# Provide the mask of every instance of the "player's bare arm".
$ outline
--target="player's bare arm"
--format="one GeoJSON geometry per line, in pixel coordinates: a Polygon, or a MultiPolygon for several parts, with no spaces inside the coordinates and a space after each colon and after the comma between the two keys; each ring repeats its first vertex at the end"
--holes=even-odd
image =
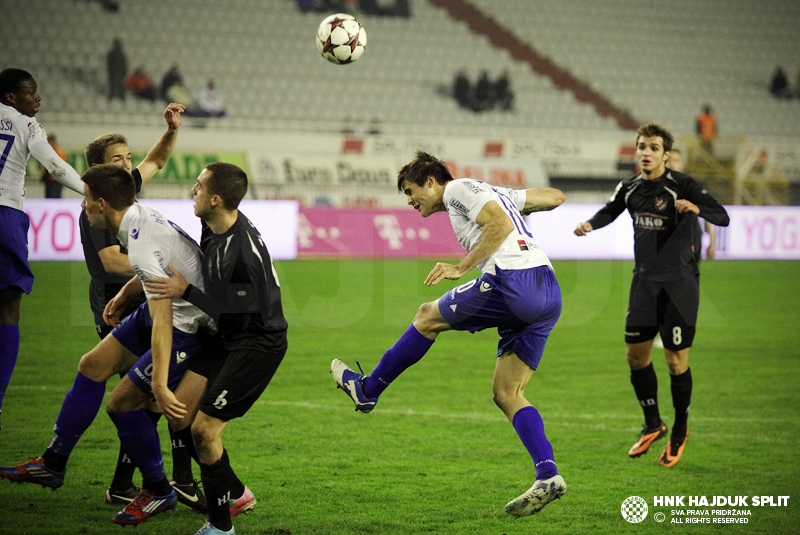
{"type": "Polygon", "coordinates": [[[153,295],[151,299],[159,300],[166,299],[181,299],[189,285],[188,281],[170,264],[168,267],[173,276],[169,278],[155,277],[151,277],[144,284],[145,288],[153,295]]]}
{"type": "Polygon", "coordinates": [[[163,168],[172,153],[177,140],[178,131],[182,121],[181,114],[186,110],[182,104],[172,103],[165,109],[164,116],[167,123],[167,129],[159,140],[150,150],[145,158],[137,167],[140,173],[142,180],[142,184],[147,183],[159,170],[163,168]]]}
{"type": "Polygon", "coordinates": [[[126,309],[132,297],[139,294],[144,290],[141,282],[137,276],[133,276],[123,287],[114,298],[109,301],[104,309],[103,316],[104,321],[110,326],[117,327],[120,323],[122,319],[122,315],[126,309]]]}
{"type": "Polygon", "coordinates": [[[575,236],[584,236],[593,230],[592,225],[588,222],[581,222],[576,228],[574,232],[575,236]]]}
{"type": "Polygon", "coordinates": [[[675,203],[676,210],[680,213],[685,213],[690,212],[698,215],[700,211],[699,207],[690,201],[685,199],[678,199],[675,203]]]}
{"type": "Polygon", "coordinates": [[[425,285],[434,285],[444,279],[456,280],[487,259],[498,249],[505,239],[514,230],[514,225],[496,201],[489,201],[481,210],[476,219],[476,223],[483,228],[480,238],[473,249],[456,265],[437,263],[425,280],[425,285]]]}
{"type": "Polygon", "coordinates": [[[157,300],[149,299],[148,305],[153,324],[151,339],[153,372],[152,373],[152,391],[161,413],[171,419],[179,419],[186,415],[186,405],[178,400],[168,386],[168,381],[172,344],[173,313],[171,300],[157,300]]]}
{"type": "Polygon", "coordinates": [[[526,198],[524,207],[521,213],[526,214],[538,211],[549,211],[561,205],[566,200],[564,195],[560,190],[553,188],[530,188],[526,190],[526,198]]]}
{"type": "Polygon", "coordinates": [[[126,254],[122,253],[119,245],[113,245],[98,251],[98,255],[106,272],[117,275],[121,275],[129,277],[136,276],[131,266],[128,258],[126,254]]]}

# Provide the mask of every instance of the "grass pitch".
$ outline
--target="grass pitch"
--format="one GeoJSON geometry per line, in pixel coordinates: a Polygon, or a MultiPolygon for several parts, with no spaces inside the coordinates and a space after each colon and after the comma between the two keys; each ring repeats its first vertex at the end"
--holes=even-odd
{"type": "MultiPolygon", "coordinates": [[[[626,455],[643,421],[628,378],[622,331],[632,262],[558,262],[554,264],[564,297],[564,310],[526,394],[543,416],[560,471],[570,486],[566,495],[534,517],[516,520],[506,516],[502,506],[534,483],[531,461],[510,425],[491,401],[491,381],[497,337],[495,332],[442,334],[424,359],[406,372],[387,390],[371,415],[355,413],[349,400],[336,389],[328,371],[331,359],[338,357],[354,366],[357,359],[368,372],[411,322],[419,304],[434,299],[458,283],[448,281],[430,289],[421,284],[433,261],[295,261],[278,263],[286,315],[290,323],[290,351],[267,391],[244,419],[233,421],[223,435],[235,469],[260,500],[254,511],[234,521],[238,535],[365,534],[800,533],[800,358],[800,262],[705,262],[702,266],[700,324],[690,360],[694,381],[689,440],[682,461],[670,470],[656,465],[663,441],[638,460],[626,455]],[[788,507],[689,507],[689,496],[789,496],[788,507]],[[719,509],[738,509],[745,524],[689,524],[689,510],[712,514],[719,509]],[[646,499],[650,514],[636,525],[622,519],[620,505],[631,495],[646,499]],[[684,507],[654,507],[654,496],[684,496],[684,507]],[[664,513],[664,523],[654,521],[655,513],[664,513]]],[[[82,263],[34,263],[35,291],[23,299],[20,357],[4,405],[0,449],[0,464],[13,464],[40,454],[48,444],[60,405],[75,376],[79,357],[97,343],[87,296],[88,275],[82,263]]],[[[102,503],[103,492],[110,481],[118,445],[113,426],[102,411],[72,455],[65,484],[58,492],[0,481],[0,534],[106,534],[120,531],[109,519],[119,509],[102,503]]],[[[136,534],[193,534],[206,519],[181,506],[136,528],[136,534]]],[[[668,372],[661,351],[653,350],[663,416],[669,425],[673,420],[668,372]]],[[[162,445],[168,470],[171,463],[166,432],[162,445]]]]}

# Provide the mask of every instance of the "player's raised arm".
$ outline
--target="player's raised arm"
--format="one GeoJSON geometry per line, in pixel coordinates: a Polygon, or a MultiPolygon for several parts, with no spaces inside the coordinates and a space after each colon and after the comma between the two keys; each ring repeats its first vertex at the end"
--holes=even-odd
{"type": "Polygon", "coordinates": [[[182,104],[171,103],[166,109],[164,113],[164,117],[167,123],[167,129],[159,140],[149,151],[145,158],[137,167],[140,173],[142,180],[142,184],[147,183],[159,170],[163,168],[172,153],[177,140],[178,132],[182,122],[181,114],[186,110],[182,104]]]}
{"type": "Polygon", "coordinates": [[[525,203],[522,213],[527,214],[537,211],[549,211],[561,205],[566,200],[564,195],[560,190],[553,188],[530,188],[525,190],[526,194],[525,203]]]}

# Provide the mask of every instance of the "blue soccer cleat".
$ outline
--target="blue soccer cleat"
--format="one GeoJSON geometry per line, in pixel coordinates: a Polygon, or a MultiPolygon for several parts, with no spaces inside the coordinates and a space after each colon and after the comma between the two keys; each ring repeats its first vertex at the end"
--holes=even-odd
{"type": "Polygon", "coordinates": [[[374,409],[375,405],[377,404],[378,398],[370,398],[365,395],[363,389],[363,385],[364,375],[359,363],[359,370],[363,373],[358,373],[351,369],[342,361],[338,359],[334,359],[331,364],[331,372],[338,387],[345,391],[351,397],[355,404],[355,410],[367,413],[374,409]]]}
{"type": "Polygon", "coordinates": [[[176,508],[178,500],[176,491],[173,488],[169,494],[162,496],[156,496],[148,490],[141,489],[135,499],[122,510],[113,516],[111,520],[115,523],[123,526],[140,524],[155,515],[176,508]]]}
{"type": "Polygon", "coordinates": [[[506,514],[516,517],[520,517],[533,515],[539,512],[549,503],[556,499],[560,499],[568,489],[562,476],[557,475],[553,477],[545,480],[537,480],[531,488],[522,495],[508,503],[505,507],[506,514]]]}
{"type": "Polygon", "coordinates": [[[213,525],[209,522],[206,522],[201,529],[197,531],[194,535],[235,535],[235,528],[232,527],[230,531],[223,531],[213,525]]]}
{"type": "Polygon", "coordinates": [[[0,477],[8,479],[12,481],[21,483],[25,482],[37,484],[54,490],[62,486],[66,470],[57,472],[45,466],[42,456],[37,458],[30,458],[28,462],[14,466],[0,467],[0,477]]]}

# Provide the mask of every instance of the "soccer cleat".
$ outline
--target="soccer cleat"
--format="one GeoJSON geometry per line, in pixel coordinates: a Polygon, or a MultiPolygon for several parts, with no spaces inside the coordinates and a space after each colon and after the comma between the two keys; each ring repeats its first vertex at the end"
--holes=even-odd
{"type": "Polygon", "coordinates": [[[125,526],[128,525],[136,525],[145,521],[149,518],[155,515],[175,508],[178,502],[177,494],[174,488],[168,495],[160,496],[156,496],[148,490],[142,489],[138,493],[135,499],[122,510],[114,515],[111,520],[116,524],[125,526]]]}
{"type": "Polygon", "coordinates": [[[360,374],[351,369],[342,361],[338,359],[334,359],[331,364],[331,372],[338,388],[340,388],[351,397],[355,404],[355,410],[367,413],[373,410],[379,398],[368,398],[363,391],[363,382],[364,376],[363,371],[358,363],[360,374]]]}
{"type": "Polygon", "coordinates": [[[174,481],[170,481],[171,486],[176,490],[178,501],[183,504],[202,514],[206,514],[208,511],[208,506],[207,501],[197,481],[186,485],[178,484],[174,481]]]}
{"type": "Polygon", "coordinates": [[[194,535],[235,535],[235,528],[232,527],[230,531],[223,531],[213,525],[209,522],[206,522],[201,529],[197,531],[194,535]]]}
{"type": "Polygon", "coordinates": [[[117,504],[126,505],[132,502],[136,497],[139,491],[137,487],[132,487],[124,491],[116,491],[110,487],[106,490],[104,500],[106,504],[117,504]]]}
{"type": "Polygon", "coordinates": [[[684,450],[685,445],[688,438],[689,430],[687,429],[686,434],[678,444],[673,437],[671,437],[669,443],[662,453],[659,461],[659,465],[665,467],[673,467],[680,459],[684,450]]]}
{"type": "Polygon", "coordinates": [[[35,458],[30,458],[29,462],[13,466],[0,467],[0,476],[15,482],[23,483],[27,482],[41,485],[43,487],[48,487],[54,490],[62,486],[66,470],[59,472],[52,470],[45,466],[42,456],[35,458]]]}
{"type": "Polygon", "coordinates": [[[644,454],[647,452],[652,443],[666,436],[668,430],[666,425],[662,421],[659,427],[650,429],[648,429],[645,424],[642,429],[639,440],[631,447],[628,453],[630,457],[635,458],[644,454]]]}
{"type": "Polygon", "coordinates": [[[247,486],[242,496],[237,499],[233,499],[229,501],[231,519],[241,514],[249,511],[253,509],[257,503],[257,500],[252,491],[247,486]]]}
{"type": "Polygon", "coordinates": [[[536,514],[540,511],[549,503],[556,499],[560,499],[568,489],[562,476],[557,475],[545,480],[537,480],[531,488],[519,497],[506,504],[505,509],[506,513],[515,517],[519,517],[530,516],[536,514]]]}

